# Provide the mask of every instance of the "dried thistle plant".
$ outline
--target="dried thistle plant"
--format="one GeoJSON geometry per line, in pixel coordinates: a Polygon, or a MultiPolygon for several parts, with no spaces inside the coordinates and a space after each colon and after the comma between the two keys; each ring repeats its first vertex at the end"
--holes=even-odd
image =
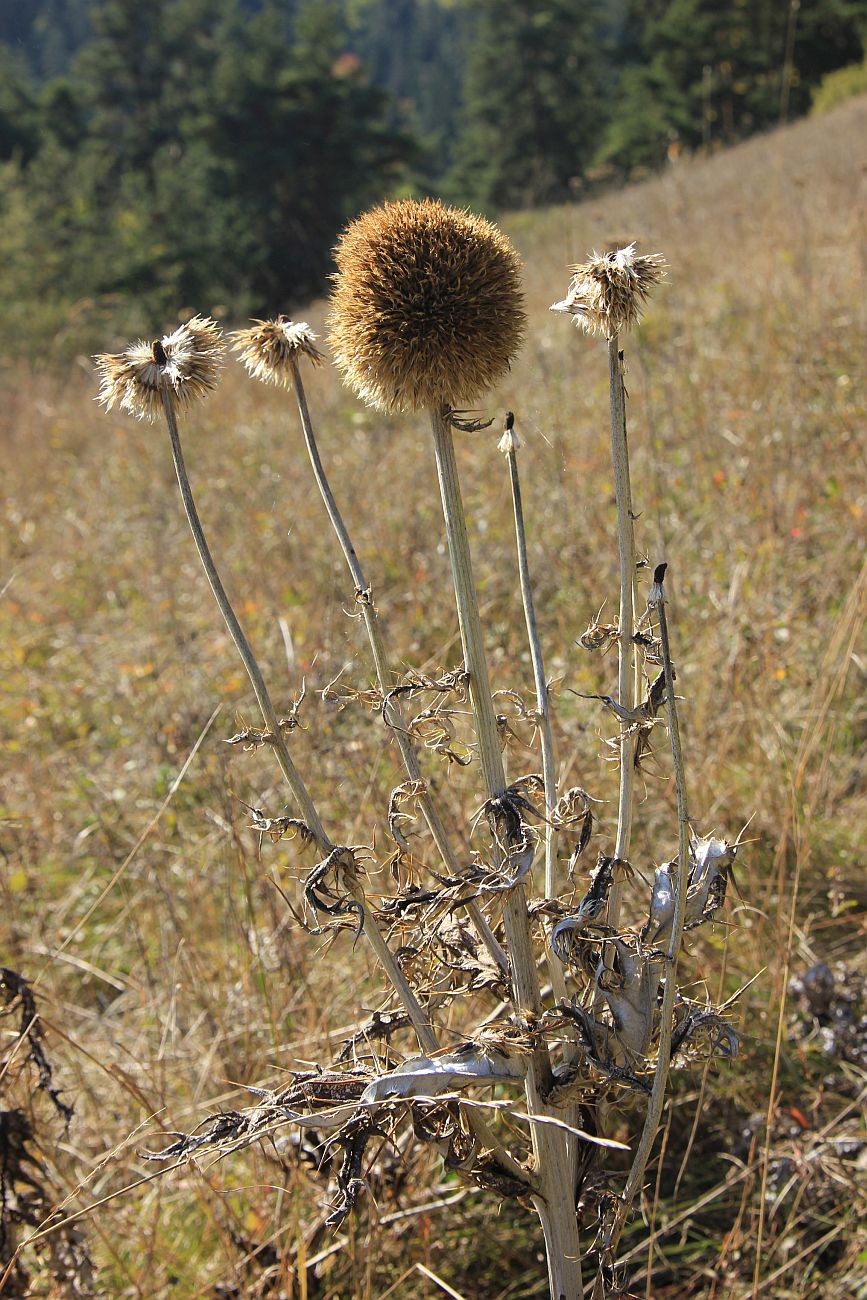
{"type": "MultiPolygon", "coordinates": [[[[368,910],[360,882],[361,868],[358,849],[333,842],[327,835],[313,799],[287,748],[285,736],[259,665],[236,614],[217,569],[198,514],[184,460],[176,412],[177,386],[195,376],[203,387],[204,355],[209,361],[207,392],[217,381],[217,357],[222,358],[222,335],[214,322],[196,316],[192,341],[183,334],[181,344],[189,369],[179,373],[179,357],[172,358],[160,339],[148,345],[140,343],[119,357],[94,358],[104,387],[113,376],[121,403],[133,401],[122,362],[132,354],[141,362],[149,348],[152,360],[146,371],[148,405],[140,411],[127,406],[133,414],[149,413],[157,394],[162,405],[170,438],[173,459],[186,515],[211,589],[251,683],[265,723],[262,739],[271,746],[301,816],[288,820],[302,842],[315,844],[323,856],[308,875],[304,895],[314,912],[330,917],[354,917],[359,935],[362,931],[403,1004],[423,1048],[434,1051],[438,1045],[426,1013],[422,1008],[368,910]]],[[[254,822],[260,830],[262,818],[254,817],[254,822]]]]}
{"type": "Polygon", "coordinates": [[[414,411],[444,405],[457,409],[471,403],[502,376],[521,341],[525,324],[519,257],[504,235],[488,220],[431,200],[407,200],[372,209],[349,226],[335,250],[336,264],[328,335],[337,368],[362,400],[383,411],[414,411]]]}
{"type": "MultiPolygon", "coordinates": [[[[479,758],[489,804],[504,800],[507,790],[496,711],[493,702],[452,434],[455,408],[473,400],[503,374],[522,339],[525,322],[518,257],[504,236],[487,221],[429,202],[389,204],[357,220],[345,234],[337,250],[338,272],[334,279],[331,339],[337,365],[362,399],[387,411],[428,409],[479,758]]],[[[546,1114],[545,1097],[551,1081],[551,1057],[544,1041],[536,1041],[528,1058],[524,1081],[528,1113],[532,1116],[532,1151],[539,1191],[533,1198],[546,1241],[550,1293],[572,1300],[581,1295],[577,1219],[562,1201],[562,1185],[574,1185],[577,1164],[576,1143],[538,1119],[546,1114]]],[[[514,1014],[521,1020],[541,1014],[542,1002],[523,881],[532,856],[519,817],[503,842],[493,828],[492,867],[497,876],[507,867],[504,917],[514,1014]],[[512,850],[530,857],[523,869],[507,871],[512,850]]]]}
{"type": "Polygon", "coordinates": [[[491,223],[428,202],[386,205],[354,223],[340,245],[330,332],[340,368],[365,401],[387,411],[428,409],[464,662],[451,672],[391,669],[377,604],[329,485],[311,419],[300,367],[322,360],[309,328],[280,317],[239,332],[233,342],[251,376],[294,389],[311,468],[354,584],[355,604],[368,633],[376,684],[321,691],[345,708],[358,703],[389,726],[407,772],[380,812],[386,851],[332,840],[321,824],[309,786],[316,774],[300,775],[288,750],[304,689],[286,719],[279,718],[215,569],[192,499],[181,450],[175,407],[184,403],[164,340],[100,362],[106,406],[132,401],[122,360],[134,354],[146,369],[144,413],[164,409],[185,508],[212,588],[250,676],[263,716],[263,728],[244,727],[229,741],[237,752],[272,746],[297,805],[298,817],[248,805],[251,828],[263,843],[293,840],[319,857],[299,886],[311,933],[342,929],[367,940],[392,987],[391,1000],[346,1033],[332,1060],[293,1074],[283,1089],[257,1091],[253,1107],[212,1117],[152,1157],[171,1162],[208,1150],[228,1153],[290,1125],[324,1144],[317,1167],[333,1177],[336,1195],[326,1225],[336,1228],[356,1206],[385,1145],[431,1144],[463,1180],[534,1208],[543,1229],[551,1300],[583,1300],[588,1262],[594,1300],[625,1293],[615,1250],[656,1139],[671,1064],[697,1056],[731,1058],[738,1047],[726,1010],[683,997],[676,978],[684,932],[714,921],[722,909],[739,845],[694,833],[688,816],[664,590],[665,565],[658,566],[645,610],[637,617],[622,361],[616,331],[634,321],[662,259],[637,266],[632,245],[595,284],[611,300],[597,311],[609,344],[621,586],[619,624],[588,629],[587,647],[619,642],[618,696],[596,695],[619,719],[620,787],[616,840],[606,843],[586,789],[559,789],[549,692],[534,609],[513,417],[501,442],[512,484],[520,584],[534,676],[536,707],[517,688],[491,692],[452,431],[485,426],[462,420],[456,405],[470,401],[502,375],[525,330],[517,257],[491,223]],[[633,768],[662,709],[666,713],[677,793],[678,848],[663,855],[650,883],[629,856],[633,768]],[[452,849],[423,764],[453,761],[462,781],[481,773],[475,820],[457,830],[472,850],[461,857],[452,849]],[[603,1157],[625,1145],[609,1137],[608,1110],[637,1101],[647,1109],[620,1195],[603,1157]],[[542,769],[506,776],[503,750],[509,739],[504,699],[540,745],[542,769]],[[475,731],[471,764],[453,735],[456,713],[469,702],[475,731]],[[372,860],[387,884],[376,897],[367,868],[372,860]],[[578,1227],[593,1224],[596,1238],[582,1250],[578,1227]],[[639,653],[653,672],[640,693],[639,653]],[[623,924],[620,903],[628,888],[633,915],[623,924]],[[538,968],[546,957],[552,986],[542,989],[538,968]],[[545,838],[545,873],[535,865],[545,838]],[[407,720],[405,706],[426,706],[407,720]]]}
{"type": "MultiPolygon", "coordinates": [[[[252,376],[294,387],[304,439],[316,483],[354,584],[354,593],[367,634],[382,703],[382,717],[391,728],[401,754],[409,780],[416,788],[425,819],[446,870],[452,874],[458,873],[458,864],[440,814],[422,777],[414,744],[412,724],[406,725],[396,698],[405,691],[394,682],[383,630],[371,587],[334,496],[321,457],[307,400],[300,364],[304,358],[317,364],[323,359],[314,346],[315,336],[306,324],[293,324],[285,315],[270,321],[256,321],[252,328],[235,333],[233,345],[252,376]]],[[[480,935],[494,960],[503,971],[506,967],[506,958],[479,908],[470,901],[469,912],[480,935]]]]}
{"type": "Polygon", "coordinates": [[[93,359],[100,378],[100,388],[97,399],[108,412],[116,405],[139,419],[157,420],[164,411],[164,396],[169,395],[176,408],[185,409],[205,397],[218,383],[224,348],[221,332],[215,321],[195,315],[171,333],[153,342],[138,341],[120,354],[100,354],[93,359]]]}
{"type": "MultiPolygon", "coordinates": [[[[636,323],[653,286],[662,279],[667,264],[660,254],[639,255],[635,243],[601,255],[593,252],[587,263],[575,266],[567,297],[550,308],[573,315],[577,324],[587,332],[602,335],[607,341],[608,353],[612,468],[614,473],[620,577],[619,614],[616,633],[607,637],[618,645],[618,693],[616,706],[620,711],[619,759],[620,779],[616,856],[625,860],[629,857],[633,811],[635,765],[646,736],[632,727],[632,715],[641,697],[638,648],[634,639],[636,614],[635,607],[636,558],[633,505],[626,418],[625,362],[619,335],[636,323]]],[[[608,907],[608,923],[617,927],[622,889],[618,881],[612,889],[608,907]]],[[[592,626],[584,636],[585,647],[593,650],[599,643],[592,635],[592,626]]]]}
{"type": "Polygon", "coordinates": [[[610,339],[627,330],[636,323],[653,286],[661,280],[666,270],[666,260],[658,254],[638,255],[634,242],[626,247],[602,254],[592,253],[587,262],[573,267],[573,276],[566,298],[552,306],[551,310],[572,315],[576,324],[586,332],[610,339]]]}
{"type": "Polygon", "coordinates": [[[317,336],[306,322],[295,322],[284,314],[268,320],[255,320],[250,328],[234,332],[232,346],[240,355],[240,359],[253,378],[285,387],[292,387],[294,375],[294,364],[303,358],[315,365],[322,363],[324,358],[315,345],[317,336]]]}

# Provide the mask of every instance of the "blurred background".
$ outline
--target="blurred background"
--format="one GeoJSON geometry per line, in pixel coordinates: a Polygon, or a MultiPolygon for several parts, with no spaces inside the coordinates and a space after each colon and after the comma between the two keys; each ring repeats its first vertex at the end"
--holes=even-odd
{"type": "Polygon", "coordinates": [[[565,201],[655,170],[691,151],[725,146],[867,87],[864,59],[866,0],[148,0],[2,0],[0,15],[0,342],[5,350],[36,344],[68,351],[87,338],[103,342],[109,320],[127,333],[193,308],[226,317],[291,309],[323,290],[335,236],[348,219],[382,196],[433,194],[491,212],[565,201]]]}

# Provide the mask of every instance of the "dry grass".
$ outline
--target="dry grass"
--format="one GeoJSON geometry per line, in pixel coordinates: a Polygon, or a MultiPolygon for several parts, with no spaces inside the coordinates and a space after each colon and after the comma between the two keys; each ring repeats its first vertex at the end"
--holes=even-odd
{"type": "MultiPolygon", "coordinates": [[[[624,1238],[637,1294],[657,1297],[848,1297],[857,1295],[866,1255],[854,1182],[865,1071],[800,1038],[795,1013],[778,1010],[787,979],[818,960],[864,962],[863,784],[867,483],[864,431],[865,275],[863,233],[867,104],[863,101],[605,199],[513,219],[506,229],[527,260],[528,343],[489,411],[515,410],[524,443],[524,494],[547,670],[584,693],[610,690],[614,660],[589,655],[574,642],[616,586],[604,349],[547,312],[587,250],[629,243],[664,252],[672,268],[628,351],[637,543],[653,562],[666,558],[691,796],[702,830],[735,833],[754,812],[733,933],[720,926],[693,945],[695,977],[729,993],[764,968],[742,1003],[743,1057],[679,1088],[667,1118],[666,1160],[653,1197],[654,1284],[646,1283],[647,1232],[624,1238]],[[763,1180],[761,1286],[752,1290],[763,1180]],[[776,1086],[769,1141],[762,1127],[773,1076],[776,1086]],[[693,1139],[675,1201],[673,1184],[693,1139]]],[[[299,867],[291,846],[257,848],[241,805],[278,802],[268,761],[221,743],[254,709],[182,522],[165,436],[124,417],[97,417],[90,367],[32,379],[20,365],[4,365],[0,636],[0,833],[4,963],[36,981],[49,1053],[76,1118],[65,1132],[19,1054],[2,1081],[7,1105],[33,1106],[50,1197],[78,1214],[106,1296],[434,1297],[444,1294],[420,1264],[469,1297],[538,1297],[541,1268],[532,1220],[478,1198],[389,1223],[388,1215],[457,1193],[432,1165],[412,1165],[346,1228],[347,1246],[306,1271],[303,1262],[328,1249],[318,1187],[299,1158],[264,1149],[120,1190],[154,1173],[136,1152],[221,1105],[239,1104],[238,1085],[266,1082],[317,1054],[379,994],[368,956],[341,936],[328,953],[292,924],[271,876],[292,894],[299,867]],[[172,781],[208,727],[184,780],[169,798],[172,781]]],[[[338,672],[361,687],[372,677],[339,555],[311,487],[297,423],[285,395],[250,383],[237,365],[188,430],[187,460],[215,552],[284,708],[306,676],[308,696],[292,749],[329,821],[361,844],[399,776],[383,727],[315,696],[338,672]]],[[[325,367],[309,380],[325,459],[401,654],[413,668],[453,667],[459,655],[430,447],[415,417],[382,417],[361,409],[325,367]]],[[[495,685],[532,693],[514,566],[507,478],[493,433],[466,434],[461,455],[495,685]]],[[[616,774],[603,760],[606,718],[565,692],[555,702],[564,777],[614,801],[601,811],[608,837],[616,817],[616,774]]],[[[651,778],[636,817],[636,862],[675,842],[674,789],[651,778]]],[[[452,820],[467,824],[480,796],[469,776],[436,768],[452,820]]],[[[75,1294],[51,1285],[47,1238],[26,1255],[34,1295],[75,1294]]],[[[533,764],[520,749],[509,759],[516,773],[533,764]]]]}

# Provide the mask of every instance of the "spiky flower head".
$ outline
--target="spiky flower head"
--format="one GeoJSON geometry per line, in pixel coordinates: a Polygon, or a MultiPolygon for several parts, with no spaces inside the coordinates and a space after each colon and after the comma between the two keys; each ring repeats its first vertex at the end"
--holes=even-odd
{"type": "Polygon", "coordinates": [[[637,322],[651,289],[665,274],[666,262],[660,254],[638,255],[634,241],[626,247],[600,255],[594,252],[587,263],[572,267],[573,275],[566,298],[552,305],[551,310],[574,315],[576,324],[588,333],[601,335],[610,339],[637,322]]]}
{"type": "Polygon", "coordinates": [[[506,370],[521,341],[525,323],[521,285],[521,264],[517,253],[499,229],[484,218],[429,200],[391,202],[365,213],[348,227],[337,246],[329,339],[338,369],[363,400],[384,411],[413,411],[428,407],[465,407],[496,382],[506,370]]]}
{"type": "Polygon", "coordinates": [[[97,399],[108,411],[116,405],[140,419],[156,420],[163,411],[163,393],[168,391],[179,408],[184,408],[207,395],[217,385],[224,348],[221,329],[212,319],[195,316],[170,334],[152,342],[138,341],[121,354],[101,354],[93,357],[100,379],[100,388],[97,399]]]}
{"type": "Polygon", "coordinates": [[[315,346],[316,335],[306,322],[294,322],[287,316],[281,315],[269,320],[255,320],[250,328],[237,331],[232,335],[232,346],[253,378],[287,387],[291,387],[294,371],[293,361],[298,361],[304,356],[317,365],[325,359],[315,346]]]}

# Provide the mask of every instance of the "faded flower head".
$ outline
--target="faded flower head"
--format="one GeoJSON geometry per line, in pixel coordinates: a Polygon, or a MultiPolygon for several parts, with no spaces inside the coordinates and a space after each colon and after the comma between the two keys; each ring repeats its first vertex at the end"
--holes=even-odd
{"type": "Polygon", "coordinates": [[[601,255],[594,252],[587,263],[575,266],[566,299],[552,305],[551,310],[574,315],[576,323],[588,333],[596,333],[610,339],[631,326],[639,319],[642,307],[651,289],[665,275],[666,261],[660,254],[638,255],[635,242],[624,248],[601,255]]]}
{"type": "Polygon", "coordinates": [[[337,264],[329,323],[334,360],[346,380],[365,402],[386,411],[412,411],[435,406],[465,407],[501,378],[521,341],[525,323],[519,256],[498,228],[482,217],[447,207],[435,200],[406,200],[380,206],[361,216],[346,229],[335,251],[337,264]]]}
{"type": "Polygon", "coordinates": [[[224,350],[221,329],[212,319],[196,316],[170,334],[152,342],[137,341],[121,354],[98,354],[94,360],[100,379],[100,388],[97,399],[108,411],[116,405],[138,418],[156,420],[163,410],[163,393],[168,392],[181,409],[204,397],[216,386],[224,350]]]}
{"type": "Polygon", "coordinates": [[[294,322],[288,317],[281,315],[270,320],[255,320],[251,328],[237,331],[232,335],[232,346],[251,375],[260,380],[290,387],[293,381],[293,362],[305,356],[315,364],[322,362],[323,356],[314,345],[317,336],[306,322],[294,322]]]}

